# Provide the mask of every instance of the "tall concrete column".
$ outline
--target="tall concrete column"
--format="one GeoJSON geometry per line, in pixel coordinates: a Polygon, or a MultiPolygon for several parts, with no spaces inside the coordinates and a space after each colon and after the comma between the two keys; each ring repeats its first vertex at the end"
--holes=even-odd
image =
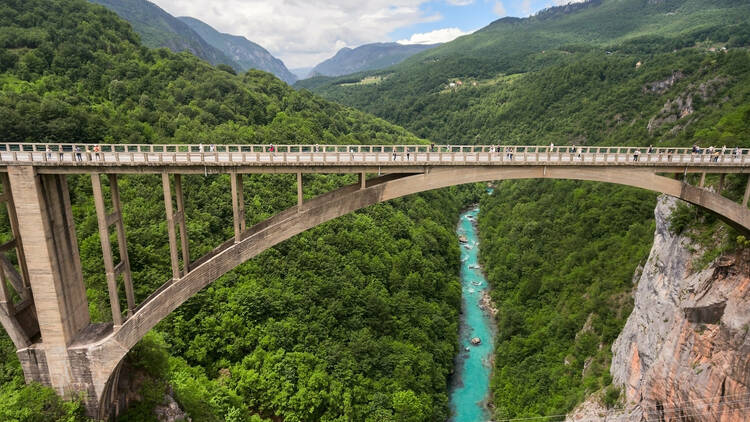
{"type": "Polygon", "coordinates": [[[74,360],[68,353],[68,348],[79,333],[90,324],[90,320],[67,184],[65,175],[38,175],[32,166],[8,166],[8,174],[18,220],[19,232],[24,241],[23,247],[41,334],[41,341],[18,351],[27,381],[37,381],[53,387],[59,394],[66,395],[81,389],[75,383],[80,368],[74,368],[74,360]]]}

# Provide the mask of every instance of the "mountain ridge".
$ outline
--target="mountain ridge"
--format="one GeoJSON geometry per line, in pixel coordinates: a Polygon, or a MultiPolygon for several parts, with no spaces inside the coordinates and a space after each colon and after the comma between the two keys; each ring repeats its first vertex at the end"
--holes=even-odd
{"type": "Polygon", "coordinates": [[[101,5],[115,12],[119,16],[130,23],[135,31],[139,34],[144,45],[153,48],[164,47],[176,52],[187,51],[202,59],[214,65],[221,64],[234,65],[233,61],[218,49],[212,46],[186,24],[173,16],[155,4],[146,0],[88,0],[92,3],[101,5]]]}
{"type": "Polygon", "coordinates": [[[298,78],[286,67],[283,61],[275,57],[260,45],[244,37],[220,32],[204,22],[193,17],[184,16],[176,18],[185,23],[211,45],[221,51],[240,66],[241,71],[256,69],[266,71],[275,75],[289,84],[293,84],[298,78]]]}
{"type": "Polygon", "coordinates": [[[400,63],[413,55],[435,47],[441,44],[401,44],[393,42],[389,43],[372,43],[353,48],[345,47],[341,49],[332,57],[315,66],[310,73],[311,76],[341,76],[369,70],[376,70],[388,67],[400,63]]]}
{"type": "Polygon", "coordinates": [[[286,67],[281,60],[273,56],[261,46],[241,36],[221,33],[206,23],[191,17],[175,17],[148,0],[88,0],[92,3],[101,5],[113,11],[119,16],[131,24],[145,46],[153,48],[165,47],[174,52],[186,51],[214,65],[225,64],[240,72],[256,69],[271,73],[290,84],[294,83],[297,79],[286,67]]]}

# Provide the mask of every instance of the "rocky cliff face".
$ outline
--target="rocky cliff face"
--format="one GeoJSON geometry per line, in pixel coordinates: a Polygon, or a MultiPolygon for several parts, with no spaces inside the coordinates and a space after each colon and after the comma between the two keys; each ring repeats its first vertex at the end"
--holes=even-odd
{"type": "Polygon", "coordinates": [[[608,412],[590,402],[586,403],[570,416],[568,420],[693,421],[719,421],[726,422],[750,420],[750,260],[750,252],[746,249],[718,259],[702,271],[693,270],[694,247],[688,238],[670,233],[668,219],[676,202],[673,198],[661,197],[655,210],[656,230],[653,248],[640,276],[635,293],[635,307],[622,332],[614,344],[611,371],[615,384],[623,387],[625,411],[608,412]]]}

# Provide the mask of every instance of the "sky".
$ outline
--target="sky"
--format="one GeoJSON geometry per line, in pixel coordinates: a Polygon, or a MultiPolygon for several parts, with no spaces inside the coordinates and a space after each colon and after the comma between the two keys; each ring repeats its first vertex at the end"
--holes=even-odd
{"type": "Polygon", "coordinates": [[[242,36],[261,45],[285,63],[289,69],[311,67],[331,57],[342,47],[354,47],[375,42],[398,42],[404,44],[447,42],[481,28],[504,16],[525,17],[545,8],[582,0],[367,0],[363,1],[341,0],[211,0],[150,0],[174,16],[189,16],[202,20],[221,32],[242,36]]]}

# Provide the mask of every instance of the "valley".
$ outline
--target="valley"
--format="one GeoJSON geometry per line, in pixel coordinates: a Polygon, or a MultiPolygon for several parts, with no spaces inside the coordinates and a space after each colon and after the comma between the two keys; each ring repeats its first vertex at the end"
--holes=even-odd
{"type": "MultiPolygon", "coordinates": [[[[697,203],[709,197],[746,205],[750,189],[746,168],[724,172],[698,167],[711,147],[728,169],[750,146],[750,4],[727,0],[595,0],[541,9],[523,18],[502,17],[452,41],[411,46],[388,42],[341,48],[329,61],[296,66],[303,79],[258,43],[214,29],[205,17],[174,17],[146,0],[9,0],[0,6],[0,154],[4,177],[27,143],[60,145],[37,153],[42,163],[32,176],[46,189],[58,164],[65,170],[58,193],[68,199],[70,236],[80,259],[81,300],[92,326],[117,331],[112,302],[118,302],[126,320],[131,300],[122,270],[117,230],[100,231],[101,222],[119,224],[126,235],[134,303],[142,305],[218,252],[246,233],[260,233],[267,221],[298,220],[309,204],[344,208],[348,203],[324,202],[338,189],[361,189],[363,208],[298,232],[217,277],[156,324],[127,354],[118,370],[116,421],[161,421],[172,411],[196,421],[297,422],[477,422],[545,419],[579,421],[608,417],[641,422],[661,420],[740,421],[746,418],[742,401],[748,394],[746,307],[750,242],[744,229],[705,209],[642,188],[657,175],[669,180],[655,189],[697,203]],[[125,171],[102,190],[107,216],[99,217],[91,173],[77,169],[75,144],[83,147],[82,168],[104,147],[102,175],[137,159],[163,171],[125,171]],[[635,165],[629,154],[610,178],[605,167],[616,153],[604,150],[597,164],[596,147],[641,148],[642,183],[621,183],[635,165]],[[491,194],[468,167],[499,166],[491,194]],[[118,273],[111,287],[102,239],[109,232],[118,273]],[[171,169],[153,146],[191,163],[171,169]],[[409,180],[420,180],[429,190],[405,196],[409,180]],[[122,157],[106,163],[110,144],[118,145],[122,157]],[[504,147],[535,146],[516,152],[515,161],[504,147]],[[473,146],[494,146],[492,150],[460,151],[473,146]],[[365,170],[346,169],[347,164],[369,164],[365,170]],[[173,192],[176,210],[164,209],[173,192]],[[46,156],[60,149],[63,162],[46,156]],[[302,170],[282,167],[287,158],[302,170]]],[[[28,358],[4,329],[0,329],[0,421],[88,421],[86,398],[29,381],[28,358]]],[[[5,326],[25,304],[23,254],[29,244],[19,242],[9,181],[3,185],[0,228],[1,319],[5,326]]],[[[44,329],[29,338],[38,356],[45,356],[44,329]]],[[[272,236],[286,234],[281,223],[272,236]]]]}

